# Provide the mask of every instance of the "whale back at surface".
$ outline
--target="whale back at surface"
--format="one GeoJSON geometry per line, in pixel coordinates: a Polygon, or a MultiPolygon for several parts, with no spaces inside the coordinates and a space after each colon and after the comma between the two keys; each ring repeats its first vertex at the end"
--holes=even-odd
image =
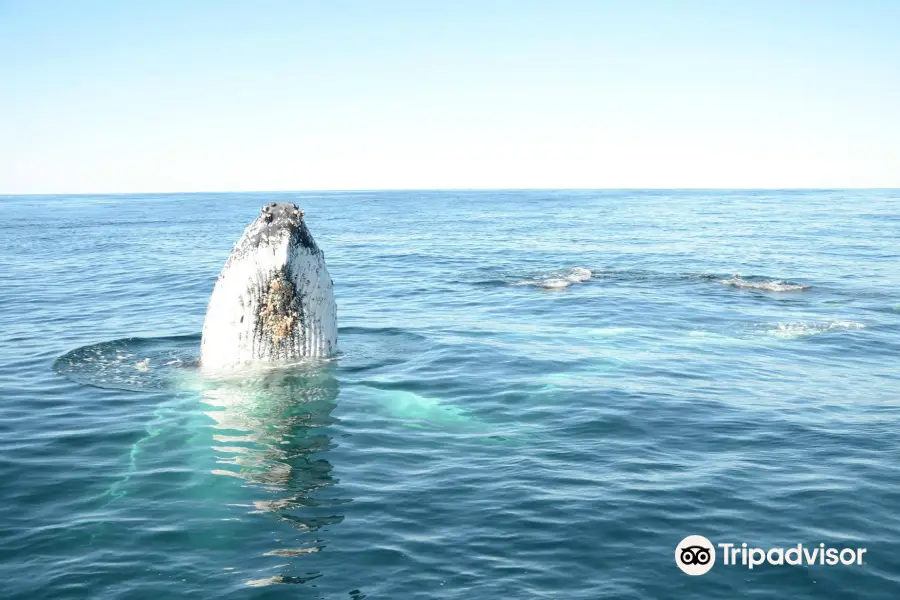
{"type": "Polygon", "coordinates": [[[248,226],[234,247],[218,278],[210,299],[203,327],[200,363],[205,368],[216,368],[258,362],[268,363],[287,362],[330,355],[337,350],[337,323],[332,281],[326,266],[323,252],[318,248],[304,222],[303,213],[293,204],[271,203],[263,207],[262,214],[248,226]]]}

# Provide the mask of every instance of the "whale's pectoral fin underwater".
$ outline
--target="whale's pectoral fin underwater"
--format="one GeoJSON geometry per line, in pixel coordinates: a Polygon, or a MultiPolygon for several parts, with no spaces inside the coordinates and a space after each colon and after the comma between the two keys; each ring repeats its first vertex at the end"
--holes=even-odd
{"type": "Polygon", "coordinates": [[[333,295],[333,284],[325,264],[324,253],[318,248],[304,222],[302,210],[295,204],[272,202],[262,208],[261,215],[247,227],[222,269],[211,295],[202,331],[200,364],[204,368],[219,368],[255,362],[286,362],[329,355],[337,350],[336,308],[333,295]]]}

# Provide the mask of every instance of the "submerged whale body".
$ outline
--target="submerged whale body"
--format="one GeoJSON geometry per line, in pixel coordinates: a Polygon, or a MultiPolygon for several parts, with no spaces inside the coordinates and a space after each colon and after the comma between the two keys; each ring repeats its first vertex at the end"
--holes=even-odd
{"type": "Polygon", "coordinates": [[[328,356],[337,350],[336,308],[333,295],[333,284],[325,263],[324,254],[317,246],[303,220],[303,212],[294,204],[272,202],[262,207],[261,215],[248,226],[234,247],[219,276],[210,299],[202,331],[200,365],[204,368],[218,368],[253,363],[276,363],[328,356]]]}

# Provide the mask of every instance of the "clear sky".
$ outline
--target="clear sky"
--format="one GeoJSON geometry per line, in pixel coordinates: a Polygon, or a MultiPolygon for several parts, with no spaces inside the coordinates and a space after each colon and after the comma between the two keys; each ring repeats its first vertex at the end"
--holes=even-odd
{"type": "Polygon", "coordinates": [[[713,1],[419,0],[404,1],[269,0],[0,0],[0,193],[58,193],[337,189],[483,188],[838,187],[900,187],[900,1],[717,0],[713,1]]]}

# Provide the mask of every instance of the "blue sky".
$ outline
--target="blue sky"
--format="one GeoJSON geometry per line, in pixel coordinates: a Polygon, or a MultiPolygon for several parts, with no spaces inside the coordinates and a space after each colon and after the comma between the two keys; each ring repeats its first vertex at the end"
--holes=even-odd
{"type": "Polygon", "coordinates": [[[459,188],[900,187],[900,1],[754,1],[411,1],[41,0],[0,0],[0,193],[67,193],[259,190],[459,188]]]}

